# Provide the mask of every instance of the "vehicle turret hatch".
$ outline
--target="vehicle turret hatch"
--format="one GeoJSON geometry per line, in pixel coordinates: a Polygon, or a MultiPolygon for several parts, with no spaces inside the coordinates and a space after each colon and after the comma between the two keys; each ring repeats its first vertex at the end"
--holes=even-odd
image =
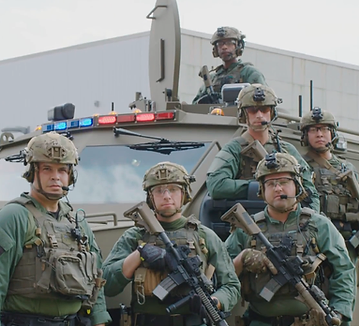
{"type": "Polygon", "coordinates": [[[152,19],[150,38],[149,59],[149,73],[151,98],[156,104],[157,108],[165,108],[165,97],[170,98],[173,100],[178,100],[178,90],[180,62],[181,40],[179,17],[176,0],[157,0],[155,7],[148,15],[147,18],[152,19]]]}

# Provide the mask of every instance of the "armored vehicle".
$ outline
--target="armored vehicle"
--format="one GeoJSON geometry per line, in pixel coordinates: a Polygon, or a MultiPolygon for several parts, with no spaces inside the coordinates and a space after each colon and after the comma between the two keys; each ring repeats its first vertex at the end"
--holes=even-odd
{"type": "MultiPolygon", "coordinates": [[[[196,177],[196,182],[192,186],[193,201],[185,207],[184,215],[194,214],[206,225],[213,229],[224,239],[228,234],[229,226],[220,222],[220,216],[236,202],[225,200],[212,200],[208,195],[205,184],[207,171],[216,154],[230,139],[240,135],[247,127],[238,121],[237,108],[234,101],[243,84],[231,87],[223,95],[223,103],[215,105],[211,104],[190,105],[179,101],[178,90],[180,51],[180,32],[178,11],[175,0],[158,0],[155,7],[147,17],[152,19],[150,42],[150,78],[151,100],[143,98],[139,92],[127,113],[117,113],[113,111],[106,115],[90,115],[74,119],[74,105],[68,104],[49,110],[49,121],[41,125],[36,131],[16,137],[12,131],[3,132],[0,137],[0,208],[7,201],[28,190],[28,184],[21,176],[24,170],[22,151],[30,139],[34,136],[51,131],[55,131],[67,135],[75,143],[80,155],[80,162],[77,168],[78,176],[74,191],[70,191],[67,199],[75,209],[84,209],[105,258],[116,241],[133,222],[123,217],[123,212],[146,198],[142,188],[142,178],[148,168],[161,161],[171,161],[182,165],[196,177]]],[[[284,107],[278,109],[278,117],[273,127],[281,130],[280,137],[292,143],[300,150],[299,117],[288,115],[284,107]]],[[[338,151],[359,169],[359,133],[339,127],[342,137],[338,151]]],[[[121,295],[107,299],[108,308],[114,317],[114,324],[118,324],[119,303],[129,304],[130,293],[128,288],[121,295]]],[[[264,203],[257,198],[257,188],[254,186],[249,189],[248,196],[242,203],[250,213],[254,213],[264,207],[264,203]]],[[[229,325],[235,325],[234,317],[229,317],[229,325]]]]}

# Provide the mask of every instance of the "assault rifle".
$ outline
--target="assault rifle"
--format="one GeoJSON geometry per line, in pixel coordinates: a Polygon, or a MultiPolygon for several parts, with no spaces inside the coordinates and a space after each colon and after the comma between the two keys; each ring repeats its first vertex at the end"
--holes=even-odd
{"type": "Polygon", "coordinates": [[[215,92],[214,91],[211,79],[210,78],[209,71],[207,65],[204,65],[201,69],[199,73],[199,76],[203,79],[206,89],[209,100],[211,104],[219,104],[219,94],[215,92]]]}
{"type": "Polygon", "coordinates": [[[171,242],[160,223],[156,218],[146,202],[142,202],[124,212],[124,216],[133,220],[137,226],[143,227],[149,232],[159,237],[165,244],[167,252],[173,256],[178,263],[176,268],[153,290],[153,294],[162,301],[163,301],[172,290],[182,284],[187,283],[191,289],[189,294],[175,303],[166,308],[167,312],[171,313],[189,301],[194,295],[198,295],[200,299],[206,315],[204,322],[208,325],[224,326],[228,326],[227,322],[223,319],[227,317],[225,313],[219,310],[215,302],[210,296],[214,289],[210,286],[210,282],[200,270],[202,262],[198,255],[194,257],[188,257],[188,251],[183,247],[178,248],[171,242]]]}
{"type": "Polygon", "coordinates": [[[267,154],[268,154],[266,150],[263,146],[258,140],[254,140],[254,141],[244,148],[241,152],[242,155],[252,158],[255,162],[258,162],[265,158],[267,154]]]}
{"type": "Polygon", "coordinates": [[[334,311],[327,305],[325,295],[317,286],[313,285],[309,286],[303,278],[304,272],[302,268],[302,260],[298,255],[293,259],[289,258],[291,247],[288,253],[288,246],[283,245],[273,246],[264,235],[260,229],[241,204],[237,203],[220,218],[224,221],[229,222],[232,226],[242,228],[248,235],[255,235],[263,243],[266,248],[266,255],[276,268],[278,273],[272,277],[270,281],[264,286],[259,295],[269,303],[276,292],[284,285],[288,283],[295,287],[298,292],[301,299],[310,309],[314,309],[324,314],[326,322],[329,326],[336,325],[340,325],[341,321],[334,311]]]}

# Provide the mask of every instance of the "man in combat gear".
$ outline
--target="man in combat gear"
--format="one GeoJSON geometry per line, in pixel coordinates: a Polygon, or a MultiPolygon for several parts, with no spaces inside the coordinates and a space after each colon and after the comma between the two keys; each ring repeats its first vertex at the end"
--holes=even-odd
{"type": "MultiPolygon", "coordinates": [[[[164,243],[156,236],[149,233],[145,228],[137,227],[132,227],[123,234],[114,246],[104,263],[104,275],[106,279],[105,292],[106,296],[114,296],[122,292],[126,285],[132,281],[132,325],[139,326],[175,325],[182,326],[195,326],[203,324],[203,319],[195,299],[181,307],[175,315],[166,313],[166,307],[177,302],[181,297],[188,295],[189,287],[185,283],[172,290],[164,302],[159,301],[152,292],[156,287],[167,275],[169,271],[168,267],[174,262],[164,248],[164,243]]],[[[190,183],[194,181],[194,177],[188,174],[183,166],[169,162],[161,162],[150,168],[145,174],[143,181],[143,189],[147,195],[147,203],[164,229],[170,240],[178,246],[185,246],[190,251],[189,255],[199,255],[203,263],[201,267],[203,273],[210,279],[214,268],[218,286],[212,296],[220,310],[230,311],[236,303],[239,297],[240,285],[233,266],[223,243],[213,231],[202,225],[193,215],[187,218],[181,215],[182,206],[191,201],[190,183]]]]}
{"type": "MultiPolygon", "coordinates": [[[[219,57],[222,61],[222,64],[214,69],[210,73],[210,78],[212,82],[214,92],[219,96],[221,89],[224,84],[241,83],[255,83],[266,84],[264,75],[250,63],[245,63],[240,59],[236,59],[243,54],[245,43],[245,35],[237,29],[233,27],[219,27],[212,37],[210,42],[213,46],[212,54],[215,58],[219,57]]],[[[194,104],[201,103],[208,103],[207,90],[204,84],[202,85],[192,103],[194,104]]]]}
{"type": "Polygon", "coordinates": [[[233,139],[224,146],[216,156],[207,174],[207,188],[212,199],[246,199],[248,191],[249,184],[254,181],[254,175],[258,162],[265,156],[259,157],[253,156],[251,151],[245,152],[244,149],[252,146],[258,142],[263,146],[267,153],[278,152],[288,153],[294,156],[303,168],[303,183],[305,190],[310,197],[306,198],[303,204],[319,212],[319,199],[315,188],[312,182],[310,169],[308,165],[293,145],[280,139],[275,131],[270,129],[273,122],[277,117],[277,112],[276,107],[279,101],[273,90],[267,86],[257,84],[253,84],[241,90],[238,96],[239,122],[247,124],[248,128],[242,135],[233,139]]]}
{"type": "MultiPolygon", "coordinates": [[[[255,176],[260,185],[259,195],[267,204],[265,210],[252,216],[254,220],[264,235],[273,246],[285,246],[288,257],[286,264],[292,259],[300,259],[304,262],[300,265],[304,271],[304,278],[308,284],[316,284],[323,289],[327,283],[326,295],[329,301],[329,305],[335,312],[332,325],[339,325],[342,319],[350,322],[352,315],[351,307],[354,299],[354,268],[344,244],[342,236],[328,219],[308,208],[303,208],[300,204],[302,197],[306,195],[302,182],[301,167],[293,156],[285,153],[272,153],[259,162],[255,176]]],[[[272,291],[269,281],[278,271],[266,255],[266,248],[258,237],[248,235],[238,228],[234,230],[226,241],[226,245],[242,284],[242,297],[249,302],[249,307],[243,316],[247,326],[270,326],[297,325],[317,326],[327,325],[324,313],[318,310],[309,309],[304,303],[297,298],[298,292],[291,283],[286,283],[279,288],[269,302],[260,295],[265,287],[272,291]]]]}
{"type": "Polygon", "coordinates": [[[310,166],[314,174],[314,183],[319,194],[320,198],[320,208],[323,213],[331,219],[333,223],[345,239],[348,251],[353,262],[355,265],[359,251],[358,237],[354,234],[359,231],[359,195],[358,191],[359,187],[357,179],[357,172],[352,164],[340,158],[332,152],[339,139],[338,140],[337,128],[338,124],[333,114],[329,112],[316,107],[311,111],[305,114],[301,119],[300,127],[302,132],[301,145],[308,148],[307,153],[303,156],[310,166]]]}
{"type": "Polygon", "coordinates": [[[7,203],[0,211],[0,308],[2,325],[35,326],[39,325],[46,326],[103,325],[112,321],[107,311],[102,287],[104,283],[102,276],[100,250],[97,245],[93,234],[83,215],[79,218],[75,217],[69,204],[61,200],[68,192],[70,186],[75,184],[74,166],[78,164],[78,155],[77,150],[71,140],[54,132],[32,137],[24,151],[25,155],[24,161],[27,169],[23,176],[31,185],[30,191],[7,203]]]}

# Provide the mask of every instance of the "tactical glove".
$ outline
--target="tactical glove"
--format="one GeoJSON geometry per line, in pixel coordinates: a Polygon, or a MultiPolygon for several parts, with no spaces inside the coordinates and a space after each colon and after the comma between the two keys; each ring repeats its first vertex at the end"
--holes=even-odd
{"type": "Polygon", "coordinates": [[[196,315],[199,316],[202,321],[206,318],[206,312],[199,295],[195,294],[190,298],[189,303],[189,308],[191,313],[196,315]]]}
{"type": "Polygon", "coordinates": [[[166,261],[165,263],[166,250],[150,244],[143,244],[137,247],[137,249],[140,253],[141,260],[145,263],[145,267],[147,265],[148,268],[155,270],[163,270],[165,267],[166,261]]]}
{"type": "Polygon", "coordinates": [[[243,270],[244,269],[250,273],[254,273],[256,274],[266,272],[268,268],[273,275],[277,274],[278,272],[277,270],[272,263],[267,257],[265,254],[257,250],[251,249],[245,249],[242,255],[243,270]]]}

